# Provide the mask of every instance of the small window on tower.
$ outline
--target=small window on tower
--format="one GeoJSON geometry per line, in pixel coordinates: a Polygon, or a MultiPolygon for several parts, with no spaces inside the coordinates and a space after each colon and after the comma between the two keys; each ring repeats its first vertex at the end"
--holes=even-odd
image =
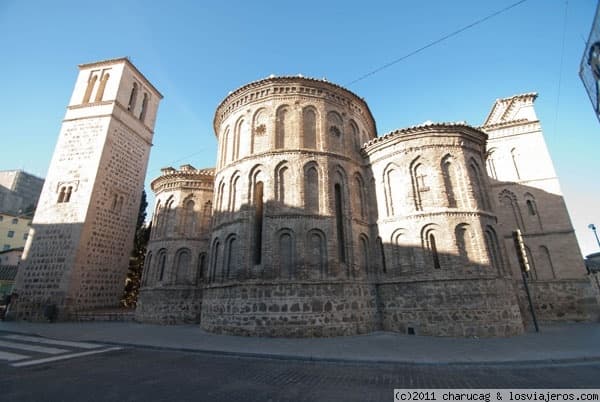
{"type": "Polygon", "coordinates": [[[148,100],[148,94],[146,93],[145,92],[143,98],[142,102],[141,109],[139,117],[139,120],[144,121],[146,113],[148,100]]]}
{"type": "Polygon", "coordinates": [[[8,239],[9,238],[13,238],[15,233],[15,232],[11,230],[9,230],[7,234],[8,239]]]}
{"type": "Polygon", "coordinates": [[[12,220],[12,224],[18,224],[18,218],[13,218],[12,220]]]}

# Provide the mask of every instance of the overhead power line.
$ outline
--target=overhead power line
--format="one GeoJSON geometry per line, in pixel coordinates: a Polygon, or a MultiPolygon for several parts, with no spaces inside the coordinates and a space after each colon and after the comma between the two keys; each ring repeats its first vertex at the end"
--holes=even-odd
{"type": "Polygon", "coordinates": [[[500,10],[494,12],[478,20],[455,31],[429,43],[403,56],[385,64],[361,76],[347,84],[348,86],[365,79],[410,57],[446,40],[463,32],[480,24],[524,3],[529,0],[520,0],[500,10]]]}

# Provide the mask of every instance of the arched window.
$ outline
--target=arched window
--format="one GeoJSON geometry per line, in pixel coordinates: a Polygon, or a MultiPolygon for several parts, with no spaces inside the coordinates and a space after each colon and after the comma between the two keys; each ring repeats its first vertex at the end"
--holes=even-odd
{"type": "Polygon", "coordinates": [[[110,76],[110,74],[106,72],[102,76],[98,90],[96,94],[95,101],[96,102],[101,102],[102,100],[106,85],[108,80],[110,76]]]}
{"type": "Polygon", "coordinates": [[[280,278],[283,279],[292,279],[295,273],[294,266],[294,244],[293,231],[286,229],[279,232],[278,241],[279,270],[280,278]]]}
{"type": "Polygon", "coordinates": [[[218,238],[217,238],[213,241],[213,245],[211,253],[211,267],[209,275],[209,282],[215,282],[216,280],[217,269],[219,258],[220,247],[220,243],[218,238]]]}
{"type": "Polygon", "coordinates": [[[432,264],[435,269],[441,269],[440,257],[438,253],[438,242],[437,244],[435,225],[429,225],[424,228],[422,232],[422,237],[423,247],[428,253],[432,264]]]}
{"type": "Polygon", "coordinates": [[[540,246],[540,253],[545,261],[544,261],[547,266],[549,270],[550,275],[552,279],[556,279],[556,274],[555,270],[550,253],[549,249],[545,246],[541,245],[543,246],[540,246]]]}
{"type": "Polygon", "coordinates": [[[176,253],[175,272],[176,284],[185,284],[190,282],[190,268],[191,254],[188,249],[181,249],[176,253]]]}
{"type": "Polygon", "coordinates": [[[344,204],[341,186],[338,182],[334,186],[335,209],[336,223],[336,229],[338,244],[338,257],[341,263],[346,263],[346,250],[343,217],[343,206],[344,204]]]}
{"type": "Polygon", "coordinates": [[[509,228],[511,231],[518,228],[524,231],[524,226],[522,216],[517,201],[516,195],[505,188],[499,195],[500,203],[510,208],[513,218],[514,219],[512,223],[506,222],[507,225],[510,225],[509,228]]]}
{"type": "Polygon", "coordinates": [[[237,123],[235,129],[233,140],[233,145],[232,160],[238,160],[239,158],[240,142],[241,138],[245,132],[245,123],[244,119],[240,119],[237,123]]]}
{"type": "Polygon", "coordinates": [[[419,211],[423,211],[422,193],[430,189],[426,186],[426,177],[420,157],[417,157],[411,162],[410,167],[411,179],[413,191],[413,195],[415,210],[419,211]]]}
{"type": "Polygon", "coordinates": [[[350,122],[350,134],[352,138],[353,145],[356,152],[360,152],[361,145],[362,145],[360,137],[360,133],[358,128],[356,124],[352,119],[350,122]]]}
{"type": "Polygon", "coordinates": [[[431,255],[433,260],[433,264],[434,268],[438,269],[441,268],[439,257],[437,250],[436,240],[435,237],[434,233],[430,233],[428,236],[428,244],[431,255]]]}
{"type": "Polygon", "coordinates": [[[205,232],[209,230],[210,228],[210,223],[212,215],[212,203],[209,199],[204,205],[202,213],[202,230],[205,232]]]}
{"type": "Polygon", "coordinates": [[[137,98],[138,86],[134,81],[129,98],[127,110],[132,112],[134,111],[137,98]]]}
{"type": "Polygon", "coordinates": [[[167,201],[166,206],[166,222],[163,227],[164,235],[172,235],[174,232],[176,221],[176,210],[174,206],[174,200],[172,195],[167,201]]]}
{"type": "Polygon", "coordinates": [[[93,72],[92,72],[89,79],[88,78],[88,83],[84,96],[82,103],[85,104],[90,102],[91,95],[94,88],[96,82],[98,78],[97,73],[93,72]]]}
{"type": "Polygon", "coordinates": [[[486,246],[491,264],[493,268],[497,270],[501,275],[502,271],[502,261],[497,236],[495,230],[491,226],[487,226],[485,230],[485,234],[486,246]]]}
{"type": "Polygon", "coordinates": [[[360,174],[356,173],[354,178],[356,191],[357,212],[359,213],[361,218],[366,219],[367,217],[366,207],[365,194],[364,182],[360,174]]]}
{"type": "Polygon", "coordinates": [[[283,149],[289,146],[288,142],[289,140],[288,136],[290,136],[291,132],[289,110],[287,106],[282,106],[277,109],[276,116],[275,149],[283,149]]]}
{"type": "Polygon", "coordinates": [[[386,210],[387,216],[393,216],[399,212],[397,206],[398,199],[394,196],[396,192],[397,193],[400,182],[400,178],[399,171],[396,165],[391,164],[386,167],[383,175],[384,187],[386,206],[386,210]]]}
{"type": "Polygon", "coordinates": [[[189,200],[185,203],[183,217],[184,217],[184,221],[182,226],[184,235],[192,236],[195,232],[195,227],[196,223],[195,214],[194,207],[195,209],[195,203],[193,200],[189,200]]]}
{"type": "Polygon", "coordinates": [[[387,273],[387,266],[386,259],[385,250],[381,237],[377,237],[377,244],[379,251],[381,262],[381,267],[384,274],[387,273]]]}
{"type": "Polygon", "coordinates": [[[253,246],[254,264],[256,265],[261,264],[262,258],[262,243],[263,221],[263,182],[259,181],[254,184],[254,207],[255,211],[254,222],[254,248],[253,246]]]}
{"type": "Polygon", "coordinates": [[[441,167],[445,190],[447,202],[447,206],[450,208],[457,208],[457,201],[455,195],[455,188],[456,182],[455,169],[451,155],[446,155],[441,162],[441,167]]]}
{"type": "Polygon", "coordinates": [[[343,152],[343,146],[344,142],[343,135],[343,121],[341,117],[338,113],[332,111],[327,114],[328,133],[330,148],[329,146],[329,150],[335,152],[343,152]]]}
{"type": "Polygon", "coordinates": [[[486,162],[488,174],[492,179],[497,180],[496,164],[495,159],[496,161],[496,150],[497,149],[493,148],[487,152],[486,158],[486,162]]]}
{"type": "Polygon", "coordinates": [[[64,198],[64,202],[66,203],[70,202],[70,200],[72,193],[73,188],[72,186],[68,186],[66,189],[65,197],[64,198]]]}
{"type": "Polygon", "coordinates": [[[303,147],[310,149],[317,149],[317,141],[316,114],[313,108],[309,107],[303,109],[303,147]]]}
{"type": "Polygon", "coordinates": [[[533,201],[529,199],[526,201],[527,208],[529,215],[534,216],[536,215],[536,209],[533,201]]]}
{"type": "Polygon", "coordinates": [[[282,204],[290,203],[291,200],[287,199],[286,198],[287,187],[291,184],[290,181],[290,170],[286,163],[287,162],[283,162],[276,168],[275,177],[276,199],[282,204]]]}
{"type": "Polygon", "coordinates": [[[462,263],[468,264],[477,261],[476,251],[477,247],[474,243],[473,233],[469,225],[464,223],[456,225],[455,232],[455,238],[458,255],[462,263]]]}
{"type": "Polygon", "coordinates": [[[66,186],[65,188],[64,186],[60,188],[59,195],[57,202],[57,203],[61,203],[65,202],[66,186]]]}
{"type": "Polygon", "coordinates": [[[148,99],[149,97],[147,93],[144,93],[139,118],[140,121],[144,121],[146,115],[147,109],[148,99]]]}
{"type": "Polygon", "coordinates": [[[311,163],[304,166],[304,194],[305,210],[310,213],[319,213],[319,176],[318,172],[317,167],[314,163],[311,163]]]}
{"type": "Polygon", "coordinates": [[[251,139],[250,154],[252,154],[266,150],[265,146],[267,142],[267,127],[268,117],[265,109],[262,108],[255,112],[252,131],[251,139]]]}
{"type": "Polygon", "coordinates": [[[162,282],[164,278],[166,265],[166,256],[167,258],[166,250],[163,249],[159,251],[158,256],[158,267],[157,265],[158,271],[158,282],[162,282]]]}
{"type": "Polygon", "coordinates": [[[521,176],[519,170],[520,157],[519,153],[516,148],[512,148],[511,151],[511,157],[515,171],[515,173],[517,180],[521,180],[521,176]]]}
{"type": "Polygon", "coordinates": [[[401,274],[409,271],[413,269],[415,265],[414,248],[408,241],[405,229],[397,229],[392,235],[391,241],[394,248],[394,266],[397,274],[401,274]]]}
{"type": "Polygon", "coordinates": [[[237,259],[238,255],[237,244],[237,239],[235,235],[231,235],[227,240],[226,244],[225,257],[223,264],[223,279],[230,279],[234,277],[236,273],[239,268],[239,264],[237,259]]]}
{"type": "Polygon", "coordinates": [[[238,209],[239,198],[238,194],[239,190],[239,184],[240,180],[236,173],[232,178],[230,186],[230,191],[229,210],[230,212],[234,212],[238,209]]]}
{"type": "Polygon", "coordinates": [[[224,166],[228,162],[227,157],[228,159],[228,149],[229,135],[230,133],[228,128],[227,127],[223,133],[222,132],[222,137],[220,143],[221,148],[220,152],[220,156],[219,160],[220,166],[224,166]]]}
{"type": "Polygon", "coordinates": [[[309,250],[308,251],[308,256],[309,272],[317,272],[321,279],[328,276],[327,267],[327,254],[325,236],[323,232],[317,229],[314,229],[308,232],[308,237],[307,241],[309,250]]]}
{"type": "Polygon", "coordinates": [[[162,209],[161,202],[162,201],[158,200],[156,206],[153,218],[153,222],[151,232],[151,236],[153,239],[157,237],[161,232],[162,231],[161,227],[162,221],[162,209]]]}
{"type": "Polygon", "coordinates": [[[204,252],[199,254],[198,261],[198,268],[196,280],[196,285],[200,284],[204,279],[206,274],[205,272],[206,268],[206,252],[205,254],[204,252]]]}
{"type": "Polygon", "coordinates": [[[224,205],[224,191],[225,185],[224,181],[221,181],[218,187],[217,196],[217,201],[216,199],[217,205],[217,210],[220,214],[221,213],[225,210],[224,205]]]}
{"type": "Polygon", "coordinates": [[[361,267],[359,268],[363,269],[367,277],[370,275],[369,264],[369,252],[368,239],[366,235],[364,234],[359,235],[360,249],[361,257],[360,255],[361,267]]]}
{"type": "Polygon", "coordinates": [[[472,158],[469,165],[469,170],[471,173],[471,184],[473,197],[477,202],[476,208],[489,211],[491,208],[489,202],[483,177],[480,170],[478,164],[472,158]]]}

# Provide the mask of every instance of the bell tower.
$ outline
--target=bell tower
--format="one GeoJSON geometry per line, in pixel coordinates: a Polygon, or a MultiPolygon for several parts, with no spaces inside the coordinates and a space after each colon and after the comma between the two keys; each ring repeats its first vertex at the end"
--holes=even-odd
{"type": "Polygon", "coordinates": [[[14,289],[18,296],[14,311],[18,318],[41,319],[47,306],[56,306],[60,318],[67,318],[72,313],[96,308],[117,306],[124,286],[150,150],[158,106],[162,95],[127,58],[119,58],[79,66],[79,73],[62,125],[24,253],[14,289]]]}

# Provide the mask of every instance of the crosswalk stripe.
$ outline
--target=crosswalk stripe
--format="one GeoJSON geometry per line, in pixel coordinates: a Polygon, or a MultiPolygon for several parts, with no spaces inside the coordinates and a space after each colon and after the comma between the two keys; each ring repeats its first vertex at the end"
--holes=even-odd
{"type": "Polygon", "coordinates": [[[0,340],[0,347],[6,347],[11,349],[15,349],[24,350],[42,353],[53,354],[58,354],[63,353],[68,351],[64,349],[53,348],[20,343],[13,342],[9,342],[0,340]]]}
{"type": "Polygon", "coordinates": [[[29,356],[13,353],[0,351],[0,360],[13,361],[29,358],[29,356]]]}
{"type": "Polygon", "coordinates": [[[40,364],[56,361],[97,354],[104,353],[117,350],[121,350],[121,347],[110,347],[112,348],[75,353],[64,355],[46,358],[39,359],[16,363],[12,363],[11,366],[16,367],[22,367],[40,364]]]}
{"type": "Polygon", "coordinates": [[[53,345],[63,346],[70,347],[74,347],[82,349],[92,349],[100,347],[101,345],[89,343],[81,342],[67,341],[63,341],[43,338],[31,336],[17,335],[9,335],[2,337],[8,339],[25,341],[41,343],[53,345]]]}

